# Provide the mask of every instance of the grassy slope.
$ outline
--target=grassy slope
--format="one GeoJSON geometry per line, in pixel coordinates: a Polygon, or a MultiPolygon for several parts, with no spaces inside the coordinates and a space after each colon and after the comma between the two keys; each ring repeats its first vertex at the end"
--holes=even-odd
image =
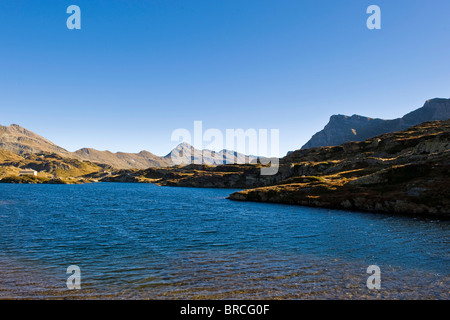
{"type": "Polygon", "coordinates": [[[104,167],[88,161],[83,161],[75,159],[62,157],[56,154],[41,153],[37,154],[18,155],[4,149],[0,149],[0,174],[1,182],[34,183],[39,183],[49,181],[71,182],[86,181],[82,176],[105,171],[104,167]],[[19,171],[25,168],[29,168],[38,171],[38,177],[18,177],[19,171]]]}

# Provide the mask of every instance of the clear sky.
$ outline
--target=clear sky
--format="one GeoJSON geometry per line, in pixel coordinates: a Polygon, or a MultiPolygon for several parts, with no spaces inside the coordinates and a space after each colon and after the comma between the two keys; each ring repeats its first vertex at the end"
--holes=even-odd
{"type": "Polygon", "coordinates": [[[176,143],[170,141],[172,131],[178,128],[193,129],[193,121],[202,120],[204,128],[280,129],[280,154],[299,148],[316,132],[322,129],[332,114],[357,114],[388,119],[399,117],[423,105],[426,99],[437,97],[450,98],[450,0],[327,0],[148,0],[50,0],[0,0],[0,125],[16,123],[45,137],[70,151],[85,147],[114,151],[136,152],[147,150],[159,155],[166,155],[176,143]],[[373,4],[381,7],[381,30],[370,30],[366,28],[367,7],[373,4]],[[81,30],[67,30],[67,7],[73,3],[81,8],[81,30]]]}

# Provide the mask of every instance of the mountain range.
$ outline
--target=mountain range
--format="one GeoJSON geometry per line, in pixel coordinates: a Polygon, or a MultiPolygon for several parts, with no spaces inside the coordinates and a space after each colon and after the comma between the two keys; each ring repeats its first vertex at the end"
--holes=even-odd
{"type": "Polygon", "coordinates": [[[349,210],[393,213],[400,214],[450,217],[450,161],[450,99],[434,99],[426,101],[424,106],[400,118],[391,120],[375,119],[359,116],[332,116],[329,124],[312,138],[309,145],[323,143],[327,146],[305,147],[292,152],[280,159],[277,173],[273,175],[261,175],[261,169],[265,165],[256,158],[226,150],[215,152],[207,150],[198,150],[186,143],[181,143],[166,156],[160,157],[146,151],[135,153],[111,152],[85,148],[71,152],[18,125],[0,126],[0,183],[51,183],[66,184],[100,182],[124,182],[151,183],[163,186],[204,187],[243,189],[228,196],[232,200],[281,203],[349,210]],[[35,175],[21,175],[20,170],[28,168],[38,171],[35,175]],[[241,164],[219,165],[228,161],[241,164]],[[396,130],[378,136],[377,132],[396,130]],[[353,141],[367,136],[371,136],[363,141],[353,141]],[[342,140],[342,145],[328,146],[342,140]]]}
{"type": "Polygon", "coordinates": [[[327,125],[320,131],[313,135],[311,139],[301,148],[304,149],[323,146],[336,146],[346,142],[355,141],[362,141],[382,134],[400,131],[427,121],[446,120],[450,118],[450,99],[435,98],[426,101],[424,106],[407,114],[400,118],[389,120],[368,117],[357,115],[350,116],[342,115],[332,115],[327,125]]]}
{"type": "Polygon", "coordinates": [[[208,150],[199,150],[186,143],[181,143],[168,154],[164,156],[158,156],[144,150],[138,153],[132,153],[101,151],[91,148],[84,148],[71,152],[59,146],[39,135],[16,124],[8,126],[0,126],[0,149],[7,150],[20,155],[26,154],[47,153],[54,153],[62,157],[71,158],[88,161],[95,163],[106,164],[118,169],[145,169],[151,167],[169,167],[178,164],[201,163],[211,165],[216,165],[228,162],[241,163],[247,163],[256,162],[257,156],[247,156],[243,154],[225,149],[219,152],[215,152],[208,150]],[[172,158],[176,160],[174,164],[172,158]]]}
{"type": "MultiPolygon", "coordinates": [[[[165,156],[158,156],[146,150],[136,153],[101,151],[91,148],[84,148],[71,152],[59,146],[39,135],[16,124],[8,126],[0,126],[0,149],[7,150],[19,155],[43,153],[53,153],[63,157],[87,161],[98,164],[105,164],[118,169],[139,169],[169,167],[175,165],[192,163],[197,164],[218,165],[226,163],[235,163],[240,164],[257,162],[257,156],[249,156],[233,151],[225,149],[219,152],[196,149],[187,143],[181,143],[165,156]]],[[[363,141],[382,134],[400,131],[421,123],[428,121],[443,120],[450,119],[450,99],[435,98],[426,101],[423,107],[411,112],[400,118],[389,120],[365,117],[358,115],[349,116],[341,115],[335,115],[331,116],[329,123],[320,131],[313,135],[311,139],[304,145],[302,149],[324,146],[334,146],[353,141],[363,141]]]]}

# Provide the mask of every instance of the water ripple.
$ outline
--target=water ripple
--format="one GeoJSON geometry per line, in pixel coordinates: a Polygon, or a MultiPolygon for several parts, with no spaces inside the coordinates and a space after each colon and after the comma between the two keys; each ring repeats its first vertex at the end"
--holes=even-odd
{"type": "Polygon", "coordinates": [[[166,299],[178,298],[201,299],[243,298],[248,299],[347,299],[364,298],[449,299],[450,236],[450,223],[445,221],[397,217],[390,215],[372,214],[257,203],[233,202],[225,198],[232,190],[208,189],[164,188],[146,184],[129,184],[101,183],[75,186],[53,185],[0,185],[0,298],[50,298],[54,297],[131,299],[148,298],[166,299]],[[65,287],[66,267],[72,264],[78,264],[82,271],[83,290],[76,293],[68,292],[65,287]],[[383,273],[383,292],[368,292],[365,284],[367,279],[366,268],[373,263],[379,265],[383,273]]]}

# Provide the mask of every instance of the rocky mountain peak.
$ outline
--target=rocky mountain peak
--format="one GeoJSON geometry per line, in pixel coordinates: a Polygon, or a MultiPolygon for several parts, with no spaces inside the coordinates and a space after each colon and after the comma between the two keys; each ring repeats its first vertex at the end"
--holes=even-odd
{"type": "Polygon", "coordinates": [[[444,120],[450,119],[450,99],[438,98],[434,98],[426,101],[422,107],[407,114],[401,118],[391,120],[387,120],[376,118],[371,118],[359,115],[348,116],[340,114],[331,116],[328,124],[320,131],[315,134],[301,149],[323,146],[334,146],[351,141],[362,141],[378,135],[406,129],[410,127],[427,121],[444,120]]]}

